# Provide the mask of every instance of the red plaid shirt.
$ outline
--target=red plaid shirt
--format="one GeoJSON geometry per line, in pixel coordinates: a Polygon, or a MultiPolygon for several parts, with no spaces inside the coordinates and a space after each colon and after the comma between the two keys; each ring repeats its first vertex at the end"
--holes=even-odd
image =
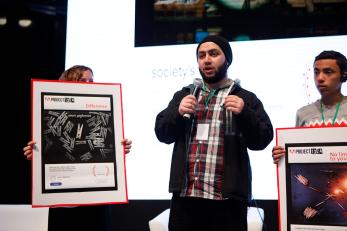
{"type": "Polygon", "coordinates": [[[211,93],[208,89],[201,91],[198,101],[198,105],[192,125],[188,157],[188,172],[187,181],[184,189],[181,194],[181,196],[206,198],[207,199],[221,200],[222,198],[223,171],[224,157],[224,136],[223,113],[223,108],[220,106],[223,98],[227,95],[228,85],[211,93]],[[207,138],[207,140],[197,140],[197,130],[198,124],[207,124],[209,127],[207,138]]]}

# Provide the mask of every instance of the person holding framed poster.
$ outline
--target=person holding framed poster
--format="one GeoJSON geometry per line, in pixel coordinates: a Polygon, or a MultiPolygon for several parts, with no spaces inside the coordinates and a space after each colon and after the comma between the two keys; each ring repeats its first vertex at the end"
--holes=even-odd
{"type": "Polygon", "coordinates": [[[279,213],[279,226],[281,231],[290,230],[316,230],[333,231],[344,230],[347,225],[347,201],[344,195],[347,190],[344,180],[347,175],[347,139],[345,135],[347,126],[347,97],[342,94],[341,89],[343,84],[347,79],[347,60],[344,55],[336,51],[328,50],[320,53],[314,60],[314,82],[321,96],[320,100],[296,110],[296,128],[276,128],[276,145],[272,150],[273,162],[277,164],[279,213]]]}
{"type": "MultiPolygon", "coordinates": [[[[315,84],[322,98],[311,104],[304,106],[297,111],[296,118],[296,127],[313,127],[336,126],[347,126],[347,96],[344,96],[341,92],[342,85],[347,79],[347,60],[344,55],[336,51],[323,51],[317,56],[316,56],[313,64],[314,70],[314,78],[315,84]]],[[[279,146],[274,146],[272,150],[272,155],[275,165],[285,155],[285,151],[283,147],[279,146]]]]}
{"type": "MultiPolygon", "coordinates": [[[[93,206],[84,206],[64,207],[50,208],[49,213],[49,223],[48,227],[49,231],[56,230],[77,230],[81,229],[86,230],[109,230],[111,222],[110,205],[95,205],[93,206]],[[78,218],[83,218],[83,221],[78,221],[78,218]]],[[[86,66],[80,65],[76,65],[63,72],[59,79],[59,80],[63,81],[86,82],[93,82],[93,73],[92,69],[86,66]]],[[[29,160],[31,160],[33,156],[33,148],[36,143],[33,139],[23,148],[24,156],[29,160]]],[[[132,141],[127,139],[122,139],[121,142],[122,146],[124,146],[124,150],[125,154],[129,153],[131,148],[132,141]]]]}

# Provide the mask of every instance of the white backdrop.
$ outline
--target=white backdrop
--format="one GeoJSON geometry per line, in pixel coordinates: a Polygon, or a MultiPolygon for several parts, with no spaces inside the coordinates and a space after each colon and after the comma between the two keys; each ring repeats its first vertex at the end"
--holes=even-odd
{"type": "MultiPolygon", "coordinates": [[[[70,0],[68,7],[66,67],[78,64],[90,66],[93,70],[96,82],[113,82],[122,83],[125,137],[133,139],[133,148],[126,158],[126,164],[129,199],[169,199],[168,187],[172,145],[161,144],[156,138],[154,131],[155,118],[158,112],[165,108],[175,92],[184,86],[193,82],[193,78],[200,77],[197,67],[195,52],[196,45],[180,45],[134,48],[135,10],[135,0],[118,1],[112,0],[70,0]]],[[[319,98],[319,95],[314,85],[312,67],[314,57],[324,50],[336,50],[347,56],[347,36],[334,36],[310,38],[231,42],[234,58],[228,73],[230,78],[237,78],[241,80],[241,86],[255,93],[261,100],[272,121],[274,128],[294,126],[296,109],[319,98]]],[[[253,195],[255,199],[277,199],[277,187],[276,166],[272,163],[271,150],[275,140],[264,151],[250,152],[251,161],[253,172],[253,195]]],[[[346,83],[342,91],[347,94],[346,83]]]]}

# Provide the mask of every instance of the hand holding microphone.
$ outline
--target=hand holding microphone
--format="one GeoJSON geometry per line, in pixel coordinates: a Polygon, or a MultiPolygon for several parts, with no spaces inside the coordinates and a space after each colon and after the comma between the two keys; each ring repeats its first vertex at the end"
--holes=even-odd
{"type": "Polygon", "coordinates": [[[227,95],[224,101],[224,107],[228,110],[237,115],[238,114],[242,111],[244,107],[244,103],[243,99],[235,95],[227,95]]]}
{"type": "Polygon", "coordinates": [[[232,94],[233,92],[240,83],[240,81],[239,79],[235,79],[231,84],[228,90],[228,95],[226,96],[221,104],[221,106],[225,107],[228,110],[234,113],[235,114],[240,114],[244,107],[244,103],[243,99],[237,96],[232,94]]]}
{"type": "Polygon", "coordinates": [[[198,78],[196,78],[193,83],[194,87],[191,92],[191,94],[183,98],[179,106],[179,112],[184,118],[189,119],[190,119],[192,114],[194,114],[196,106],[197,106],[197,100],[199,96],[201,88],[203,84],[202,80],[198,78]]]}

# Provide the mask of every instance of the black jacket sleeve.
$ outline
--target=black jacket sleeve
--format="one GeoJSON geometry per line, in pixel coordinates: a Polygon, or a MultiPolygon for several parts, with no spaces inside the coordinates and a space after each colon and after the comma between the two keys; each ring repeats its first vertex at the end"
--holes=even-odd
{"type": "Polygon", "coordinates": [[[243,139],[246,143],[247,148],[254,150],[262,150],[266,148],[268,144],[272,141],[273,137],[273,127],[269,117],[264,108],[262,102],[258,99],[254,93],[248,91],[243,89],[239,89],[236,94],[244,100],[245,104],[244,108],[241,113],[235,116],[235,124],[237,125],[244,137],[243,139]]]}
{"type": "Polygon", "coordinates": [[[185,128],[185,119],[179,113],[178,109],[181,101],[184,97],[190,93],[190,88],[186,87],[181,90],[175,93],[172,100],[168,104],[167,108],[162,111],[157,115],[155,125],[155,132],[158,139],[161,142],[168,144],[175,142],[179,136],[184,136],[185,128]]]}

